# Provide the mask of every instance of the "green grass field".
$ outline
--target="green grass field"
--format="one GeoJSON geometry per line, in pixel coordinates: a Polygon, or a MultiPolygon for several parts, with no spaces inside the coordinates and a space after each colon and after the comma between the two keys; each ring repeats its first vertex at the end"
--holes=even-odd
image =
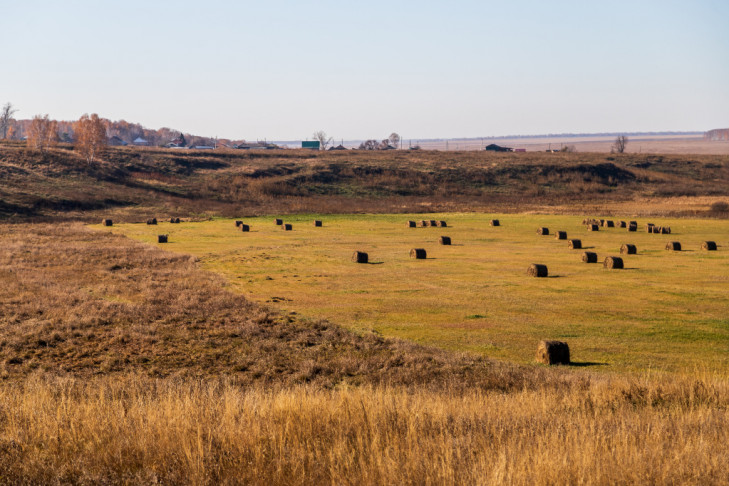
{"type": "Polygon", "coordinates": [[[225,276],[231,288],[255,300],[311,319],[323,318],[357,331],[369,331],[453,350],[476,352],[494,358],[526,363],[533,362],[538,339],[564,339],[570,344],[573,361],[597,371],[624,372],[666,372],[729,371],[729,220],[639,220],[639,231],[633,234],[619,228],[601,228],[599,232],[587,232],[581,217],[538,215],[437,214],[433,215],[322,215],[284,217],[294,228],[289,233],[274,225],[273,217],[244,219],[252,231],[241,233],[230,219],[151,226],[143,224],[123,224],[105,229],[156,245],[157,234],[169,234],[169,243],[160,245],[167,250],[197,255],[205,268],[225,276]],[[606,255],[618,256],[621,243],[635,243],[638,255],[623,255],[625,270],[606,270],[601,264],[606,255]],[[448,228],[406,228],[405,221],[424,219],[447,220],[448,228]],[[525,274],[530,263],[543,263],[549,267],[549,278],[530,278],[525,274]],[[583,250],[570,250],[566,241],[554,239],[557,229],[582,240],[583,250]],[[672,227],[672,235],[647,234],[643,228],[646,221],[672,227]],[[350,261],[354,249],[368,252],[371,264],[355,264],[350,261]],[[410,248],[426,248],[429,258],[420,261],[409,257],[410,248]],[[580,257],[585,250],[598,253],[598,264],[583,264],[580,257]],[[720,246],[716,252],[701,251],[701,242],[712,239],[720,246]],[[681,241],[684,252],[665,251],[667,241],[681,241]],[[438,245],[440,235],[451,236],[453,246],[438,245]],[[549,227],[550,236],[540,236],[535,232],[539,226],[549,227]],[[489,227],[489,219],[500,218],[501,227],[489,227]],[[313,227],[313,219],[323,219],[323,227],[313,227]]]}

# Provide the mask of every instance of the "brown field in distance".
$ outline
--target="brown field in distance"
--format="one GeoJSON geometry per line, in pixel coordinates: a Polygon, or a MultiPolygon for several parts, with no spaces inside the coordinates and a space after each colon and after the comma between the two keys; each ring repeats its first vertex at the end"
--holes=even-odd
{"type": "MultiPolygon", "coordinates": [[[[517,149],[524,149],[530,152],[542,152],[549,149],[559,150],[564,146],[574,146],[577,152],[609,153],[615,140],[615,136],[576,137],[560,136],[553,137],[515,138],[454,139],[446,141],[412,141],[413,145],[420,145],[421,149],[432,150],[442,150],[463,151],[480,150],[492,143],[517,149]]],[[[704,139],[703,135],[642,135],[640,136],[628,136],[628,142],[625,153],[665,154],[684,154],[725,155],[729,154],[729,141],[709,141],[704,139]]],[[[403,148],[407,148],[407,143],[403,142],[403,148]]]]}

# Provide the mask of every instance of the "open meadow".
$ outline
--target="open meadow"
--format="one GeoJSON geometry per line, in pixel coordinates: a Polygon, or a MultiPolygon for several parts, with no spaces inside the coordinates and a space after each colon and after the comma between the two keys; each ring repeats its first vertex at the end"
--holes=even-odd
{"type": "Polygon", "coordinates": [[[178,151],[159,149],[113,148],[91,165],[65,146],[40,154],[13,143],[0,145],[0,431],[0,484],[621,484],[727,484],[729,476],[729,407],[727,313],[729,160],[725,156],[438,152],[178,151]],[[563,339],[571,345],[573,366],[546,366],[535,362],[536,343],[542,338],[563,339]],[[623,255],[626,269],[612,270],[580,261],[583,250],[617,256],[622,243],[636,244],[637,255],[623,255]],[[640,222],[637,233],[609,227],[589,233],[581,223],[584,216],[640,222]],[[406,220],[447,220],[448,227],[406,228],[406,220]],[[582,241],[583,249],[574,250],[553,236],[557,230],[582,241]],[[547,264],[549,278],[527,277],[530,263],[547,264]],[[671,235],[645,233],[646,222],[672,227],[671,235]],[[370,265],[352,263],[354,250],[368,252],[370,265]],[[411,248],[426,249],[426,260],[410,259],[411,248]],[[682,243],[681,253],[663,249],[673,239],[682,243]],[[275,216],[292,225],[292,232],[273,225],[275,216]],[[717,251],[701,251],[705,239],[718,243],[717,251]],[[251,226],[248,233],[236,229],[235,218],[251,226]],[[99,226],[101,218],[113,218],[113,227],[99,226]],[[440,236],[451,236],[451,246],[439,245],[440,236]],[[537,235],[538,227],[549,227],[550,236],[537,235]],[[143,224],[156,215],[158,225],[143,224]]]}
{"type": "MultiPolygon", "coordinates": [[[[151,244],[76,224],[0,226],[0,379],[0,479],[7,484],[455,484],[725,484],[729,475],[729,388],[725,371],[699,369],[673,374],[621,372],[611,356],[607,366],[581,368],[510,363],[345,330],[336,325],[269,310],[229,291],[230,283],[200,268],[212,260],[164,251],[151,244]]],[[[198,242],[221,240],[233,222],[225,220],[208,223],[182,223],[173,231],[161,224],[146,231],[143,239],[161,230],[170,233],[170,250],[185,231],[197,235],[198,242]],[[206,227],[211,236],[199,238],[206,227]]],[[[401,250],[386,252],[382,246],[370,251],[375,263],[354,271],[378,271],[400,259],[401,250]]],[[[560,278],[538,280],[543,286],[578,277],[570,262],[550,267],[560,278]]],[[[347,233],[365,232],[378,218],[350,222],[347,233]]],[[[454,231],[478,215],[448,215],[454,231]]],[[[393,234],[402,228],[398,217],[380,216],[380,227],[390,218],[393,234]]],[[[515,282],[525,283],[523,262],[514,263],[515,282]]],[[[683,344],[658,335],[660,347],[683,344]]],[[[530,341],[522,361],[531,361],[535,343],[530,341]]],[[[576,360],[584,362],[582,345],[575,345],[576,360]]],[[[303,237],[299,224],[286,237],[303,237]]],[[[504,218],[504,230],[517,222],[504,218]]],[[[336,222],[326,218],[324,229],[336,222]]]]}
{"type": "Polygon", "coordinates": [[[225,276],[228,287],[258,302],[311,319],[325,319],[359,332],[372,332],[456,351],[466,351],[513,362],[532,363],[539,339],[568,340],[576,365],[591,366],[595,371],[624,372],[662,371],[693,374],[696,370],[729,372],[729,327],[727,323],[729,268],[729,221],[643,218],[636,233],[618,227],[589,231],[576,216],[468,214],[291,216],[282,219],[293,226],[286,232],[270,218],[245,218],[251,232],[242,232],[228,219],[177,224],[120,224],[108,229],[154,245],[158,234],[169,234],[169,243],[159,245],[164,249],[198,256],[204,268],[225,276]],[[529,278],[525,272],[531,263],[547,264],[549,278],[529,278]],[[407,220],[420,220],[446,220],[448,227],[406,227],[407,220]],[[625,268],[609,270],[601,264],[606,256],[622,256],[625,268]],[[671,234],[648,234],[643,226],[648,222],[671,227],[671,234]],[[582,249],[568,249],[568,241],[554,238],[557,231],[566,231],[568,239],[581,239],[582,249]],[[369,253],[369,264],[352,264],[351,255],[356,249],[369,253]],[[425,248],[428,258],[420,261],[409,256],[411,248],[425,248]],[[581,261],[583,251],[597,252],[598,264],[581,261]],[[637,254],[620,255],[623,243],[636,244],[637,254]],[[716,241],[718,251],[702,251],[703,241],[716,241]],[[666,251],[668,241],[680,241],[683,251],[666,251]],[[451,246],[439,244],[439,236],[450,236],[451,246]],[[550,235],[537,235],[538,227],[548,227],[550,235]],[[492,217],[501,220],[498,228],[488,225],[492,217]],[[313,219],[322,219],[323,227],[314,227],[313,219]]]}

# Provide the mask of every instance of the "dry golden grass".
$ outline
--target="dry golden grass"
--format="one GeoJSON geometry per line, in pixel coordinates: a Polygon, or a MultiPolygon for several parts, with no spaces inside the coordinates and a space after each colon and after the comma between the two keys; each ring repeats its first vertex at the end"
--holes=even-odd
{"type": "Polygon", "coordinates": [[[729,476],[729,384],[725,376],[698,373],[691,377],[595,375],[583,369],[509,365],[368,335],[360,336],[326,323],[302,321],[295,316],[282,316],[226,291],[220,278],[200,270],[195,261],[105,232],[91,231],[77,225],[0,225],[0,358],[3,370],[0,386],[0,484],[471,484],[725,484],[729,476]]]}
{"type": "Polygon", "coordinates": [[[327,391],[302,386],[273,392],[259,388],[245,389],[222,382],[213,383],[151,380],[134,376],[84,381],[33,377],[21,384],[0,387],[0,476],[14,483],[152,484],[499,484],[549,485],[558,484],[725,484],[729,475],[729,412],[729,388],[726,381],[711,378],[661,383],[622,380],[576,381],[570,389],[543,388],[506,393],[470,391],[455,393],[412,389],[368,387],[327,391]]]}

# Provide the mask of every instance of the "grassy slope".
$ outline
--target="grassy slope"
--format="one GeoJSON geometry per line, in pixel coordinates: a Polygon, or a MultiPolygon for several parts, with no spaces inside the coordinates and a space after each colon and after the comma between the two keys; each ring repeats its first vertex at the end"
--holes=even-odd
{"type": "Polygon", "coordinates": [[[532,362],[537,340],[548,337],[568,340],[576,362],[603,364],[596,369],[617,372],[653,369],[691,374],[697,369],[729,371],[729,330],[726,324],[727,297],[725,288],[729,271],[729,225],[728,221],[651,219],[655,224],[672,226],[672,235],[657,235],[614,228],[588,233],[578,217],[537,215],[434,214],[434,218],[448,220],[449,228],[405,228],[404,222],[415,215],[316,215],[325,222],[322,228],[312,227],[312,216],[287,216],[295,231],[285,233],[268,218],[250,218],[251,233],[237,232],[232,220],[150,226],[144,225],[117,225],[112,230],[152,244],[158,233],[170,233],[170,242],[163,248],[196,255],[206,268],[226,276],[229,286],[253,299],[313,318],[325,318],[361,332],[369,330],[426,344],[524,363],[532,362]],[[535,234],[539,226],[564,231],[600,256],[618,255],[621,243],[637,244],[638,255],[623,255],[626,270],[611,271],[581,262],[582,250],[569,250],[566,242],[535,234]],[[552,279],[531,279],[525,273],[531,262],[547,263],[552,279]],[[369,253],[372,265],[353,265],[349,259],[355,248],[369,253]],[[423,262],[408,258],[410,248],[426,248],[429,258],[423,262]],[[673,253],[663,249],[669,240],[680,240],[685,251],[673,253]],[[716,240],[720,246],[717,252],[700,251],[703,240],[716,240]],[[439,235],[450,235],[454,241],[452,247],[438,245],[439,235]],[[501,227],[488,227],[489,218],[501,218],[501,227]]]}
{"type": "MultiPolygon", "coordinates": [[[[150,212],[161,216],[204,217],[208,215],[222,215],[321,212],[326,213],[459,211],[497,207],[504,212],[547,207],[573,213],[586,205],[603,207],[652,197],[697,196],[711,197],[687,213],[696,215],[708,209],[711,200],[727,196],[729,180],[729,156],[682,156],[520,153],[516,154],[497,154],[482,152],[384,152],[352,151],[333,153],[319,153],[299,150],[255,152],[239,151],[203,152],[129,148],[111,148],[99,162],[89,165],[67,147],[55,149],[47,154],[33,153],[18,145],[0,144],[0,216],[22,219],[35,218],[99,219],[102,215],[128,221],[142,221],[150,212]]],[[[678,208],[664,208],[642,205],[642,211],[679,212],[678,208]]]]}
{"type": "Polygon", "coordinates": [[[269,311],[223,289],[220,278],[202,271],[191,257],[169,253],[108,233],[94,232],[77,225],[5,225],[0,232],[0,357],[3,378],[19,378],[38,370],[52,373],[85,376],[135,372],[150,376],[229,377],[233,383],[283,385],[312,383],[325,388],[345,384],[377,383],[488,388],[522,387],[528,382],[537,382],[542,372],[493,363],[471,356],[456,355],[399,341],[385,340],[373,335],[360,336],[320,321],[306,321],[269,311]]]}

